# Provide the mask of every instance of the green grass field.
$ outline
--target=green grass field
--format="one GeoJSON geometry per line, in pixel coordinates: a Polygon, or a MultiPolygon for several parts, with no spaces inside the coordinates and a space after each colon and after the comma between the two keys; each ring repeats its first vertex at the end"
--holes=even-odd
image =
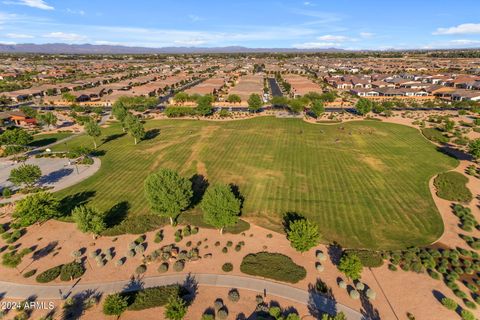
{"type": "Polygon", "coordinates": [[[58,141],[73,135],[73,133],[67,132],[57,132],[59,133],[40,134],[36,135],[33,137],[33,141],[29,144],[29,146],[36,147],[42,147],[58,141]]]}
{"type": "MultiPolygon", "coordinates": [[[[243,215],[258,224],[276,230],[282,230],[282,216],[287,212],[295,212],[304,215],[318,223],[325,241],[336,241],[347,247],[370,248],[396,248],[430,243],[443,233],[443,225],[428,188],[428,180],[436,174],[453,168],[457,161],[441,153],[416,130],[408,127],[374,121],[354,122],[329,126],[309,124],[297,119],[281,119],[262,117],[244,121],[213,122],[186,120],[147,121],[146,130],[159,129],[159,135],[135,146],[131,137],[121,135],[121,128],[116,124],[103,130],[107,141],[98,148],[104,152],[101,169],[97,174],[75,186],[59,193],[60,197],[76,195],[77,200],[89,200],[91,204],[103,210],[107,210],[119,203],[126,201],[130,204],[129,215],[146,214],[149,210],[143,194],[143,180],[149,173],[161,167],[174,168],[189,178],[197,173],[206,176],[210,183],[235,183],[245,198],[243,215]]],[[[92,146],[91,137],[79,136],[53,149],[60,150],[81,144],[92,146]]]]}

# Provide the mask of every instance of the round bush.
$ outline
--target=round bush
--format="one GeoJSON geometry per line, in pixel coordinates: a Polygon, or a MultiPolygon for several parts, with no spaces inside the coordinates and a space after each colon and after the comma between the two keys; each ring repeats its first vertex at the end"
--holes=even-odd
{"type": "Polygon", "coordinates": [[[223,251],[221,252],[226,254],[228,252],[228,248],[226,247],[225,247],[221,250],[223,251]]]}
{"type": "Polygon", "coordinates": [[[358,300],[360,297],[360,295],[358,291],[356,290],[351,290],[349,293],[350,297],[355,300],[358,300]]]}
{"type": "Polygon", "coordinates": [[[169,265],[168,263],[161,263],[158,269],[159,274],[160,273],[164,273],[168,271],[169,265]]]}
{"type": "Polygon", "coordinates": [[[256,298],[256,303],[258,304],[262,304],[264,301],[263,297],[261,295],[257,295],[256,298]]]}
{"type": "Polygon", "coordinates": [[[216,299],[214,303],[214,306],[216,310],[221,310],[219,309],[223,308],[224,304],[222,300],[223,299],[216,299]]]}
{"type": "Polygon", "coordinates": [[[373,289],[369,288],[366,291],[366,296],[367,296],[369,300],[375,300],[376,298],[376,293],[373,289]]]}
{"type": "Polygon", "coordinates": [[[135,251],[134,250],[130,250],[127,252],[127,256],[130,257],[134,257],[135,255],[135,251]]]}
{"type": "Polygon", "coordinates": [[[222,265],[222,270],[225,272],[231,272],[233,269],[233,264],[229,263],[226,263],[222,265]]]}
{"type": "Polygon", "coordinates": [[[397,271],[397,266],[393,265],[394,264],[389,264],[388,267],[389,270],[392,271],[397,271]]]}
{"type": "Polygon", "coordinates": [[[183,271],[185,265],[183,261],[179,260],[175,262],[173,266],[173,270],[177,272],[179,272],[183,271]]]}
{"type": "Polygon", "coordinates": [[[66,264],[61,267],[60,278],[60,280],[65,281],[70,281],[74,279],[76,279],[80,277],[85,273],[85,269],[81,263],[73,262],[66,264]]]}
{"type": "Polygon", "coordinates": [[[82,256],[82,252],[81,254],[80,250],[74,250],[71,254],[73,258],[77,259],[78,258],[82,256]]]}
{"type": "Polygon", "coordinates": [[[361,282],[359,281],[355,284],[355,288],[360,291],[363,291],[365,289],[365,285],[361,282]]]}
{"type": "Polygon", "coordinates": [[[316,269],[318,272],[322,272],[324,271],[324,267],[321,263],[317,263],[316,265],[316,269]]]}
{"type": "Polygon", "coordinates": [[[116,265],[119,266],[123,266],[124,264],[124,260],[126,259],[122,258],[118,260],[117,259],[116,265]]]}
{"type": "Polygon", "coordinates": [[[471,309],[476,309],[477,307],[475,303],[469,300],[465,300],[467,301],[464,301],[466,307],[470,308],[471,309]]]}
{"type": "Polygon", "coordinates": [[[325,254],[323,252],[319,251],[318,253],[317,251],[316,258],[319,261],[324,261],[326,258],[325,254]]]}
{"type": "Polygon", "coordinates": [[[228,311],[224,308],[223,308],[218,311],[217,315],[219,319],[223,320],[227,319],[228,315],[228,311]]]}
{"type": "Polygon", "coordinates": [[[240,295],[237,289],[233,289],[229,291],[228,296],[229,300],[233,302],[238,302],[240,299],[240,295]]]}
{"type": "Polygon", "coordinates": [[[135,271],[138,274],[142,274],[146,272],[147,268],[146,266],[142,264],[143,265],[138,266],[135,271]]]}
{"type": "Polygon", "coordinates": [[[95,259],[99,254],[97,250],[95,250],[90,253],[90,258],[95,259]]]}
{"type": "Polygon", "coordinates": [[[341,280],[338,282],[338,286],[343,289],[346,289],[347,285],[346,284],[343,280],[341,280]]]}
{"type": "Polygon", "coordinates": [[[145,247],[141,244],[140,244],[136,246],[134,250],[135,250],[135,253],[139,254],[143,254],[145,251],[145,247]]]}

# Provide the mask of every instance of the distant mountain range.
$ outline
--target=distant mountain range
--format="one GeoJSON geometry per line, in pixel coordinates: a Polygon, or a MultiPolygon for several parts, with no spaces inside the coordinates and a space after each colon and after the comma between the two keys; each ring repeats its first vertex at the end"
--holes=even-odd
{"type": "Polygon", "coordinates": [[[263,53],[278,52],[283,53],[306,52],[340,52],[345,50],[336,48],[314,49],[277,48],[250,48],[238,46],[218,47],[164,47],[160,48],[132,47],[116,45],[70,44],[59,43],[43,44],[32,44],[27,43],[23,44],[0,44],[0,53],[33,53],[56,54],[183,54],[206,53],[263,53]]]}

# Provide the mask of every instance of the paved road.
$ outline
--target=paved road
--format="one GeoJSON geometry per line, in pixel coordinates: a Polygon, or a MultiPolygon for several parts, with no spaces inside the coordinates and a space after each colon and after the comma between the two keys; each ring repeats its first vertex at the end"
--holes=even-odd
{"type": "MultiPolygon", "coordinates": [[[[343,311],[349,320],[358,320],[365,319],[362,314],[348,307],[316,294],[312,296],[306,291],[283,284],[251,277],[228,275],[202,274],[190,274],[191,279],[199,285],[213,286],[218,287],[244,289],[262,293],[266,290],[267,297],[271,295],[287,299],[306,305],[314,305],[322,311],[331,313],[343,311]]],[[[53,300],[60,299],[89,290],[94,290],[99,293],[109,293],[123,291],[128,285],[129,291],[133,291],[138,290],[141,286],[146,287],[159,286],[179,283],[182,284],[189,276],[184,274],[174,274],[162,276],[143,278],[140,285],[131,285],[131,281],[120,281],[96,284],[83,284],[80,282],[72,287],[71,285],[27,285],[8,282],[0,281],[0,293],[4,293],[6,298],[26,299],[28,296],[36,295],[39,300],[53,300]]]]}

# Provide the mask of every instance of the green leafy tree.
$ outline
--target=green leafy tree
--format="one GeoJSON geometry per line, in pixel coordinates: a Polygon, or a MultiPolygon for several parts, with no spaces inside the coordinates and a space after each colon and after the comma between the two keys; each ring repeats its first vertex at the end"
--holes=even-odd
{"type": "Polygon", "coordinates": [[[106,315],[111,315],[119,317],[127,308],[128,306],[128,302],[127,297],[121,296],[120,294],[116,293],[117,294],[112,294],[107,296],[104,302],[103,307],[103,313],[106,315]]]}
{"type": "Polygon", "coordinates": [[[458,306],[457,302],[454,300],[450,298],[444,297],[441,301],[442,305],[446,307],[447,309],[452,310],[456,310],[458,306]]]}
{"type": "Polygon", "coordinates": [[[14,185],[18,186],[25,185],[27,188],[31,188],[38,181],[42,175],[41,168],[37,165],[28,164],[24,164],[14,169],[10,173],[9,181],[11,181],[14,185]]]}
{"type": "Polygon", "coordinates": [[[123,104],[116,101],[113,106],[112,109],[112,114],[114,115],[115,119],[121,123],[123,132],[125,132],[126,131],[125,120],[128,114],[128,110],[123,104]]]}
{"type": "Polygon", "coordinates": [[[29,106],[20,106],[19,110],[25,114],[25,116],[26,116],[30,118],[36,118],[37,116],[37,111],[31,107],[29,106]]]}
{"type": "Polygon", "coordinates": [[[172,225],[179,214],[189,206],[191,197],[193,196],[192,185],[191,181],[181,176],[175,171],[168,169],[162,169],[157,172],[151,174],[145,179],[144,186],[145,194],[152,210],[158,214],[169,218],[172,225]]]}
{"type": "Polygon", "coordinates": [[[29,133],[23,129],[19,128],[13,128],[15,129],[7,130],[0,135],[0,143],[4,146],[22,146],[22,147],[27,145],[31,142],[33,141],[33,136],[29,133]]]}
{"type": "Polygon", "coordinates": [[[59,201],[50,193],[41,192],[32,194],[17,202],[13,215],[14,218],[23,226],[28,226],[37,223],[41,223],[53,218],[57,218],[61,215],[59,211],[59,201]]]}
{"type": "Polygon", "coordinates": [[[53,112],[49,112],[41,114],[40,113],[39,118],[40,122],[47,126],[47,127],[49,130],[51,126],[55,126],[58,120],[58,119],[53,112]]]}
{"type": "Polygon", "coordinates": [[[324,105],[322,101],[320,100],[316,100],[312,102],[312,105],[310,110],[313,115],[317,118],[322,115],[325,111],[324,105]]]}
{"type": "Polygon", "coordinates": [[[165,318],[172,320],[182,320],[185,316],[187,312],[188,307],[185,301],[177,295],[174,295],[169,298],[169,302],[168,303],[165,307],[165,313],[164,311],[165,318]]]}
{"type": "Polygon", "coordinates": [[[263,103],[262,99],[259,94],[254,93],[250,95],[248,101],[248,107],[250,111],[256,112],[262,107],[263,103]]]}
{"type": "Polygon", "coordinates": [[[282,96],[275,96],[277,97],[273,97],[270,102],[271,102],[272,105],[277,106],[287,106],[289,101],[288,100],[286,97],[282,96]]]}
{"type": "Polygon", "coordinates": [[[76,96],[69,92],[66,92],[62,94],[62,98],[66,101],[72,103],[76,102],[76,96]]]}
{"type": "Polygon", "coordinates": [[[87,233],[93,233],[94,238],[103,232],[106,228],[105,215],[93,208],[81,205],[76,207],[72,210],[72,215],[73,221],[77,224],[77,228],[81,231],[87,233]]]}
{"type": "Polygon", "coordinates": [[[321,320],[347,320],[347,319],[346,315],[342,312],[338,312],[335,316],[332,316],[328,314],[323,314],[321,320]]]}
{"type": "Polygon", "coordinates": [[[290,100],[288,104],[291,110],[295,113],[299,113],[303,111],[306,106],[308,102],[306,99],[298,98],[296,99],[294,99],[290,100]]]}
{"type": "Polygon", "coordinates": [[[208,116],[212,114],[213,113],[213,109],[212,105],[213,101],[213,97],[210,95],[206,95],[199,98],[198,97],[196,110],[197,114],[204,116],[208,116]]]}
{"type": "Polygon", "coordinates": [[[349,253],[344,253],[341,258],[338,267],[338,269],[346,275],[349,279],[356,280],[360,278],[363,267],[363,266],[359,257],[355,254],[351,252],[347,252],[349,253]]]}
{"type": "Polygon", "coordinates": [[[446,119],[444,123],[444,130],[447,132],[449,132],[453,130],[455,126],[455,122],[452,120],[446,119]]]}
{"type": "Polygon", "coordinates": [[[85,130],[87,134],[91,137],[92,137],[94,145],[94,148],[97,149],[97,145],[96,138],[100,137],[101,135],[101,129],[98,123],[94,119],[90,118],[85,124],[85,130]]]}
{"type": "Polygon", "coordinates": [[[140,140],[144,139],[146,133],[143,125],[139,118],[129,113],[126,118],[126,123],[129,134],[134,138],[134,142],[136,146],[137,143],[139,139],[140,140]]]}
{"type": "Polygon", "coordinates": [[[356,109],[358,114],[362,115],[366,115],[367,114],[372,110],[372,106],[371,101],[367,100],[369,99],[365,99],[361,98],[363,99],[359,99],[356,105],[356,109]]]}
{"type": "Polygon", "coordinates": [[[289,229],[287,232],[287,236],[293,248],[300,252],[305,252],[317,245],[318,245],[320,238],[318,227],[317,225],[312,223],[306,219],[299,219],[294,221],[289,224],[289,229]]]}
{"type": "Polygon", "coordinates": [[[241,202],[232,191],[230,186],[226,185],[214,185],[207,189],[200,204],[200,207],[203,212],[203,217],[205,222],[217,228],[219,228],[221,233],[223,233],[223,229],[228,226],[233,226],[238,222],[241,206],[241,202]]]}
{"type": "Polygon", "coordinates": [[[475,159],[479,159],[480,157],[480,139],[476,139],[469,143],[468,148],[469,152],[473,157],[475,159]]]}
{"type": "Polygon", "coordinates": [[[189,95],[187,93],[183,92],[178,92],[173,98],[176,103],[180,103],[181,104],[186,102],[189,101],[189,95]]]}
{"type": "Polygon", "coordinates": [[[235,94],[230,94],[227,98],[227,102],[232,103],[241,103],[241,97],[239,95],[235,94]]]}

